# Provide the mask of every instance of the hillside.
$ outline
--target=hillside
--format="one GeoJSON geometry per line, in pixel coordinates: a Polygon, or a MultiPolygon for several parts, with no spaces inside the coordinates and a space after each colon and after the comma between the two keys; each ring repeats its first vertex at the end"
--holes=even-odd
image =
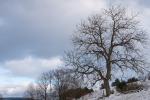
{"type": "Polygon", "coordinates": [[[102,91],[96,91],[91,94],[89,94],[79,99],[80,100],[150,100],[150,87],[149,89],[150,85],[150,81],[145,81],[147,82],[142,82],[143,86],[144,84],[144,89],[140,91],[130,93],[126,94],[123,94],[116,92],[109,97],[103,97],[105,98],[100,97],[102,96],[102,91]]]}

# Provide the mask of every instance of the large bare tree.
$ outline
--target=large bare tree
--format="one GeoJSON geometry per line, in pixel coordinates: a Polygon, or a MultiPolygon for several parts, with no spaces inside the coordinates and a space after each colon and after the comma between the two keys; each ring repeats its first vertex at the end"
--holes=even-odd
{"type": "Polygon", "coordinates": [[[119,70],[124,71],[124,69],[130,69],[136,72],[140,72],[144,69],[143,64],[144,66],[144,60],[142,56],[141,48],[146,39],[146,35],[142,28],[140,28],[139,21],[137,21],[136,16],[132,16],[132,14],[127,12],[126,9],[118,6],[116,7],[112,7],[108,9],[105,9],[102,13],[98,14],[95,15],[88,18],[87,21],[83,21],[77,26],[77,30],[73,36],[73,38],[74,50],[67,53],[67,63],[74,67],[74,70],[79,73],[87,75],[94,75],[95,80],[94,81],[96,82],[101,80],[103,81],[106,92],[106,96],[110,96],[110,88],[109,81],[114,73],[112,73],[116,70],[119,70]]]}

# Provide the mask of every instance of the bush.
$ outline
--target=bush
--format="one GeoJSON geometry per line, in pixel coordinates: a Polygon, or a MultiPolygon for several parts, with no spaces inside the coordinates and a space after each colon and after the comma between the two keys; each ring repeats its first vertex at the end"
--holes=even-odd
{"type": "Polygon", "coordinates": [[[127,82],[126,81],[122,81],[117,84],[116,85],[116,89],[119,91],[125,91],[127,86],[127,82]]]}
{"type": "Polygon", "coordinates": [[[115,83],[116,87],[116,90],[119,92],[123,93],[127,93],[131,91],[133,92],[136,91],[143,89],[143,85],[137,82],[138,80],[135,78],[130,78],[130,80],[129,78],[127,82],[125,81],[121,81],[118,79],[117,78],[113,84],[114,85],[115,83]]]}
{"type": "Polygon", "coordinates": [[[137,83],[129,83],[127,86],[127,90],[126,88],[127,91],[134,90],[139,90],[143,89],[144,86],[143,85],[136,82],[137,83]]]}
{"type": "Polygon", "coordinates": [[[62,94],[62,96],[65,98],[63,100],[72,100],[73,98],[77,99],[80,98],[80,97],[92,92],[93,92],[93,89],[89,89],[86,87],[84,88],[82,88],[70,89],[62,94]],[[67,98],[68,98],[69,99],[67,99],[67,98]]]}
{"type": "Polygon", "coordinates": [[[117,78],[114,83],[113,81],[111,85],[113,86],[117,86],[120,82],[119,78],[118,80],[117,78]]]}
{"type": "Polygon", "coordinates": [[[137,78],[133,77],[131,78],[129,78],[127,82],[128,83],[137,82],[139,80],[137,78]]]}

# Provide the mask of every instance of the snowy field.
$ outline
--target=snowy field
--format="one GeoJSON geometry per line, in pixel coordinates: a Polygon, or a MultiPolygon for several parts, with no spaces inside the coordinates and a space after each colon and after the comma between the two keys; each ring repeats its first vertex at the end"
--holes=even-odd
{"type": "Polygon", "coordinates": [[[102,96],[103,92],[101,91],[96,91],[83,97],[82,97],[79,99],[77,100],[150,100],[150,81],[145,81],[147,82],[142,82],[142,83],[145,87],[142,91],[131,93],[125,94],[121,94],[116,92],[109,97],[101,98],[100,97],[102,96]]]}

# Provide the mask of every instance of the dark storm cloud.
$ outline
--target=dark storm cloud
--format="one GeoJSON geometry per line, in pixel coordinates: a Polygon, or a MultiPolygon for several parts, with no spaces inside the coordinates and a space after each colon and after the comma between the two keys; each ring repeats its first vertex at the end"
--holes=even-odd
{"type": "Polygon", "coordinates": [[[27,55],[31,55],[45,58],[46,57],[50,57],[54,56],[61,55],[63,54],[64,50],[69,49],[70,45],[70,36],[75,28],[75,26],[80,20],[86,16],[87,17],[90,13],[96,9],[101,10],[98,8],[102,8],[103,3],[97,3],[102,1],[96,0],[94,2],[91,0],[86,0],[86,2],[83,0],[41,0],[12,0],[14,1],[8,0],[1,0],[0,3],[0,56],[1,54],[0,58],[1,62],[3,60],[14,59],[23,57],[27,55]]]}
{"type": "MultiPolygon", "coordinates": [[[[101,0],[94,0],[94,4],[92,0],[41,0],[1,0],[0,3],[0,61],[12,59],[16,59],[22,58],[28,55],[31,55],[45,58],[46,57],[51,57],[55,56],[62,55],[64,51],[70,48],[70,37],[73,32],[75,28],[75,25],[80,22],[81,19],[87,17],[93,11],[98,9],[103,8],[103,1],[101,0]]],[[[150,4],[148,0],[141,1],[143,0],[136,0],[136,2],[140,3],[145,6],[150,4]]]]}
{"type": "Polygon", "coordinates": [[[50,5],[45,4],[43,5],[38,2],[34,0],[25,0],[19,1],[21,0],[15,0],[12,2],[7,2],[7,0],[5,1],[1,1],[0,6],[0,17],[1,21],[0,32],[0,49],[1,47],[0,54],[0,60],[10,59],[18,57],[22,57],[26,55],[32,55],[44,57],[55,56],[59,54],[63,53],[64,49],[69,47],[69,43],[68,39],[69,37],[67,34],[71,33],[72,27],[70,27],[72,24],[72,20],[64,18],[63,17],[65,16],[60,14],[63,9],[57,9],[53,11],[52,9],[55,9],[55,7],[50,7],[52,2],[45,2],[50,4],[50,5]],[[35,1],[34,3],[32,2],[35,1]]]}

